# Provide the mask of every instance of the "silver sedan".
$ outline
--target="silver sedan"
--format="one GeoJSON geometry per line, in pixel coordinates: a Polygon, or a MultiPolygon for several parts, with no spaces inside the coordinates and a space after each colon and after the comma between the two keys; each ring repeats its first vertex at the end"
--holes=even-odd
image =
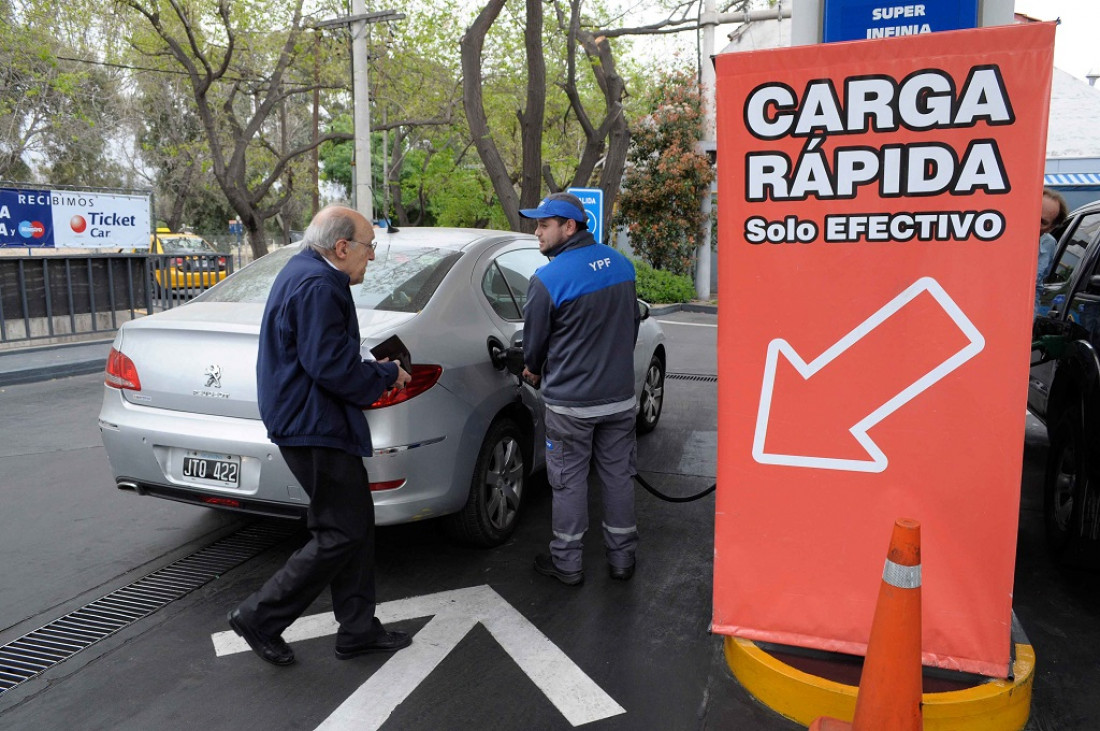
{"type": "MultiPolygon", "coordinates": [[[[533,236],[499,231],[404,228],[395,233],[380,232],[376,256],[363,284],[354,288],[363,353],[396,333],[409,349],[413,363],[411,387],[382,398],[365,410],[374,443],[374,456],[366,459],[379,525],[441,517],[454,536],[480,546],[502,544],[514,530],[529,474],[544,467],[542,407],[538,392],[506,369],[506,351],[522,333],[522,311],[531,274],[546,261],[533,236]]],[[[308,499],[269,440],[258,414],[255,373],[258,335],[264,304],[276,274],[299,248],[293,245],[267,255],[183,306],[123,324],[109,356],[99,427],[118,487],[136,493],[254,514],[290,517],[303,516],[308,499]]],[[[640,434],[654,429],[661,415],[666,358],[662,330],[639,301],[643,317],[635,353],[635,381],[639,400],[638,427],[640,434]]]]}

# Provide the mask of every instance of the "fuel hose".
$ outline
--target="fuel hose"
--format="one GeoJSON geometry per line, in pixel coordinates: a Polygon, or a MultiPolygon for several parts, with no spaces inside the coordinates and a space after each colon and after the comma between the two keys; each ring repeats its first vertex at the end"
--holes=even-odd
{"type": "Polygon", "coordinates": [[[715,491],[716,487],[716,483],[696,494],[685,496],[673,496],[667,495],[661,492],[654,487],[639,474],[635,474],[634,479],[647,491],[656,497],[664,501],[672,503],[683,503],[698,500],[715,491]]]}

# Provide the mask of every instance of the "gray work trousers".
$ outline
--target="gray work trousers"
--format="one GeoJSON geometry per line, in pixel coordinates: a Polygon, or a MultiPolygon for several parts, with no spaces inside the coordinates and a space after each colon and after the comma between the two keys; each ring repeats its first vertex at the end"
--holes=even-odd
{"type": "Polygon", "coordinates": [[[572,572],[582,570],[582,541],[588,526],[588,505],[587,501],[589,466],[593,462],[602,485],[603,535],[607,558],[612,566],[623,568],[634,564],[638,537],[636,521],[633,477],[636,473],[636,447],[635,414],[633,409],[606,416],[583,418],[563,415],[547,409],[545,413],[547,477],[552,489],[552,524],[553,538],[549,548],[555,564],[562,571],[572,572]]]}

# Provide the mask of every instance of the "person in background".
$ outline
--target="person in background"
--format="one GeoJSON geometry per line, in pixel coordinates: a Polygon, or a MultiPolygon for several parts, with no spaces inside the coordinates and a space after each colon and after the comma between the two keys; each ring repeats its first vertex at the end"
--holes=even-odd
{"type": "Polygon", "coordinates": [[[1042,198],[1040,234],[1036,282],[1035,315],[1040,314],[1040,299],[1043,287],[1043,282],[1049,274],[1057,245],[1057,239],[1051,233],[1065,222],[1069,214],[1068,206],[1060,193],[1049,188],[1044,188],[1042,198]]]}
{"type": "Polygon", "coordinates": [[[310,538],[263,586],[227,615],[230,626],[263,660],[279,666],[294,663],[294,653],[281,635],[328,586],[332,594],[333,612],[339,624],[334,654],[344,660],[367,653],[396,651],[412,643],[407,633],[386,630],[375,616],[374,508],[363,458],[372,455],[371,435],[362,409],[390,389],[403,389],[412,378],[394,362],[363,360],[360,355],[359,326],[350,287],[363,282],[368,263],[374,259],[374,232],[370,221],[352,209],[333,205],[318,212],[304,234],[302,248],[278,274],[269,296],[261,324],[257,376],[259,410],[270,437],[310,499],[307,516],[310,538]]]}
{"type": "Polygon", "coordinates": [[[572,587],[583,583],[582,540],[588,528],[587,496],[589,465],[592,461],[602,484],[603,536],[611,579],[629,580],[634,572],[638,533],[636,524],[633,477],[636,471],[636,407],[633,352],[640,322],[633,263],[613,248],[597,243],[587,228],[587,215],[579,198],[566,192],[547,196],[537,208],[520,210],[522,216],[536,220],[540,251],[551,260],[532,275],[524,311],[523,344],[526,380],[541,387],[545,408],[547,477],[552,489],[552,537],[549,554],[537,555],[534,570],[572,587]]]}

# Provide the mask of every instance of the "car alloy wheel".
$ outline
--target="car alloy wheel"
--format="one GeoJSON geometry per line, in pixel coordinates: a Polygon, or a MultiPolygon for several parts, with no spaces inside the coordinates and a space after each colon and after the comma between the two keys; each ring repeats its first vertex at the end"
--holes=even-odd
{"type": "Polygon", "coordinates": [[[1051,442],[1044,488],[1044,516],[1046,540],[1049,548],[1056,557],[1060,557],[1082,537],[1082,512],[1088,485],[1083,429],[1079,409],[1072,409],[1061,416],[1050,430],[1051,442]]]}
{"type": "Polygon", "coordinates": [[[447,526],[450,533],[464,542],[483,547],[493,547],[504,543],[514,530],[522,501],[526,476],[528,472],[527,458],[521,445],[521,432],[512,420],[505,418],[492,423],[476,460],[467,503],[461,511],[447,518],[447,526]]]}
{"type": "Polygon", "coordinates": [[[642,389],[637,420],[637,433],[642,434],[650,432],[656,427],[662,411],[665,374],[664,364],[655,353],[651,358],[646,374],[642,389]]]}

